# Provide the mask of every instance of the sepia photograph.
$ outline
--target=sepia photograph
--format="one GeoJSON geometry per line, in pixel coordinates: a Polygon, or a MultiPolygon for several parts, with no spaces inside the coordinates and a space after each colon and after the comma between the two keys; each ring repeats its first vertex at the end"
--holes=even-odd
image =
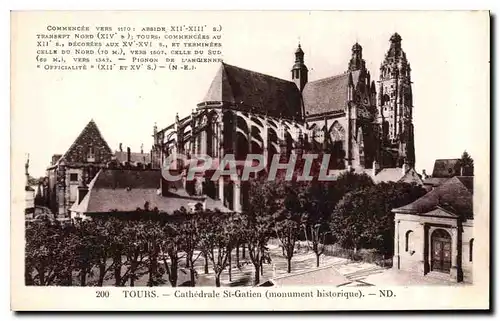
{"type": "Polygon", "coordinates": [[[490,16],[488,11],[297,11],[73,12],[13,11],[11,17],[12,248],[12,302],[18,309],[44,308],[43,303],[27,302],[26,293],[47,293],[47,308],[70,307],[70,299],[49,297],[90,290],[81,297],[99,301],[102,306],[127,308],[129,300],[182,302],[178,309],[190,310],[188,299],[213,300],[223,310],[236,299],[267,300],[264,309],[278,300],[287,301],[288,308],[298,309],[297,300],[317,300],[318,308],[327,300],[349,303],[381,308],[410,300],[412,291],[420,291],[408,309],[488,307],[489,259],[490,16]],[[432,303],[431,293],[440,293],[441,301],[432,303]]]}

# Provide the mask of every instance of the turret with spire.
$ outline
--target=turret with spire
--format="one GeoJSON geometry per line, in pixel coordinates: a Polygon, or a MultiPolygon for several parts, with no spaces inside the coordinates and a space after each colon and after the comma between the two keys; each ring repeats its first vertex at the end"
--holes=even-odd
{"type": "MultiPolygon", "coordinates": [[[[390,46],[380,67],[379,92],[379,96],[377,100],[378,120],[382,130],[383,136],[390,145],[394,148],[399,148],[398,158],[406,161],[408,166],[413,167],[415,162],[414,151],[414,145],[412,115],[413,104],[412,101],[412,85],[410,73],[411,69],[404,51],[402,48],[402,38],[398,33],[394,33],[390,38],[390,46]]],[[[397,166],[401,165],[402,160],[397,160],[397,166]]]]}
{"type": "Polygon", "coordinates": [[[300,42],[295,52],[295,62],[291,71],[292,73],[292,79],[295,83],[301,92],[303,90],[305,86],[308,81],[308,69],[304,63],[304,53],[301,47],[300,42]]]}
{"type": "Polygon", "coordinates": [[[356,42],[352,47],[352,51],[351,58],[348,65],[348,71],[354,71],[358,70],[365,69],[365,62],[362,57],[362,48],[360,44],[356,42]]]}

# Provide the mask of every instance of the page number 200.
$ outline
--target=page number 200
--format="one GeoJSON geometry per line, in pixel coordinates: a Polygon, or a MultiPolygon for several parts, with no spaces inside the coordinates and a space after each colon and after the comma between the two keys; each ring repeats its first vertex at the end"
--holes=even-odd
{"type": "Polygon", "coordinates": [[[105,290],[104,291],[98,290],[100,291],[96,291],[96,298],[108,298],[109,296],[109,291],[105,290]]]}

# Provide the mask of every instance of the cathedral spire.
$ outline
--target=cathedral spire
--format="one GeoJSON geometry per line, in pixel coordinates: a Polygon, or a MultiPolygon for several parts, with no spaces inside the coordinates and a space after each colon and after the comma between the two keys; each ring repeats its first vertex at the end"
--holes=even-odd
{"type": "Polygon", "coordinates": [[[351,58],[348,65],[348,71],[354,71],[358,70],[366,68],[365,67],[365,62],[362,57],[362,49],[361,45],[357,42],[353,45],[352,49],[351,58]]]}
{"type": "Polygon", "coordinates": [[[291,71],[292,71],[292,79],[295,83],[299,89],[301,91],[302,91],[306,84],[308,80],[308,70],[305,64],[304,63],[304,53],[301,47],[300,42],[295,52],[295,62],[291,71]]]}
{"type": "Polygon", "coordinates": [[[401,45],[402,39],[398,33],[394,33],[389,39],[390,45],[380,68],[379,93],[379,98],[377,101],[379,113],[379,121],[386,144],[391,148],[395,148],[399,145],[398,161],[393,160],[392,163],[399,163],[402,158],[412,167],[415,161],[412,116],[413,103],[412,102],[412,92],[411,69],[401,45]]]}

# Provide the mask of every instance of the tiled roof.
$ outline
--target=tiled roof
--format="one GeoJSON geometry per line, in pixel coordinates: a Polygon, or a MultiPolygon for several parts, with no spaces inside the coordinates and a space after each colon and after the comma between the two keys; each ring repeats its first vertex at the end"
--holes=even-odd
{"type": "MultiPolygon", "coordinates": [[[[90,146],[94,149],[95,163],[105,163],[111,159],[112,154],[111,149],[103,137],[96,123],[92,119],[84,128],[69,148],[51,167],[58,164],[63,158],[67,163],[68,165],[75,163],[87,163],[88,161],[87,157],[90,146]]],[[[59,155],[53,155],[53,159],[59,155]]]]}
{"type": "Polygon", "coordinates": [[[458,176],[455,178],[459,179],[470,192],[473,193],[474,177],[472,176],[458,176]]]}
{"type": "Polygon", "coordinates": [[[147,201],[151,210],[157,207],[160,212],[172,213],[182,207],[188,208],[194,203],[206,201],[205,206],[211,209],[219,208],[222,211],[228,211],[220,201],[189,196],[188,194],[180,192],[176,194],[170,192],[170,196],[162,196],[159,190],[160,186],[161,174],[159,170],[134,170],[112,169],[102,169],[90,183],[88,193],[80,203],[72,206],[71,211],[83,213],[105,213],[113,211],[124,212],[131,212],[139,209],[144,209],[147,201]],[[177,195],[180,193],[184,195],[177,195]]]}
{"type": "MultiPolygon", "coordinates": [[[[402,172],[402,168],[384,168],[378,171],[374,177],[373,173],[373,169],[367,168],[355,168],[354,171],[355,174],[365,174],[369,176],[373,179],[374,183],[389,182],[406,182],[410,183],[413,182],[420,183],[421,181],[419,177],[414,178],[413,176],[416,175],[416,171],[413,175],[414,170],[412,169],[408,170],[404,176],[402,172]]],[[[340,170],[329,170],[329,176],[338,177],[343,173],[347,172],[347,169],[342,169],[340,170]]]]}
{"type": "Polygon", "coordinates": [[[460,175],[460,159],[437,159],[435,162],[432,177],[439,178],[448,178],[460,175]]]}
{"type": "Polygon", "coordinates": [[[240,105],[242,110],[252,110],[255,112],[266,113],[271,116],[292,118],[301,116],[301,95],[295,83],[271,76],[222,63],[208,90],[203,102],[225,102],[240,105]]]}
{"type": "MultiPolygon", "coordinates": [[[[146,164],[151,162],[151,155],[148,153],[142,153],[132,152],[131,151],[130,156],[131,163],[137,163],[146,164]]],[[[127,152],[120,151],[116,151],[115,154],[116,160],[121,163],[124,163],[128,161],[128,157],[127,152]]]]}
{"type": "Polygon", "coordinates": [[[403,173],[401,168],[382,168],[376,175],[376,176],[372,178],[374,179],[375,183],[386,182],[397,182],[403,177],[403,173]]]}
{"type": "Polygon", "coordinates": [[[99,176],[96,181],[94,187],[98,189],[102,188],[113,189],[121,188],[142,189],[158,189],[160,186],[161,174],[160,170],[145,170],[111,169],[103,169],[99,174],[99,176]]]}
{"type": "MultiPolygon", "coordinates": [[[[306,113],[306,117],[333,111],[339,111],[344,109],[347,101],[347,91],[348,87],[349,73],[343,74],[310,82],[306,84],[302,93],[304,104],[304,109],[306,113]]],[[[352,72],[353,84],[357,84],[360,73],[360,70],[352,72]]]]}
{"type": "Polygon", "coordinates": [[[451,178],[441,178],[433,177],[429,177],[424,180],[424,185],[429,185],[434,187],[440,185],[449,179],[451,178]]]}
{"type": "Polygon", "coordinates": [[[465,218],[473,218],[473,192],[461,182],[463,181],[457,177],[453,177],[415,201],[405,206],[399,208],[393,209],[393,212],[399,213],[418,214],[427,213],[434,210],[438,206],[465,218]]]}
{"type": "Polygon", "coordinates": [[[407,171],[405,175],[402,176],[399,180],[399,182],[408,183],[416,183],[420,185],[424,185],[422,184],[424,183],[421,177],[415,170],[416,169],[411,168],[411,169],[407,171]]]}

